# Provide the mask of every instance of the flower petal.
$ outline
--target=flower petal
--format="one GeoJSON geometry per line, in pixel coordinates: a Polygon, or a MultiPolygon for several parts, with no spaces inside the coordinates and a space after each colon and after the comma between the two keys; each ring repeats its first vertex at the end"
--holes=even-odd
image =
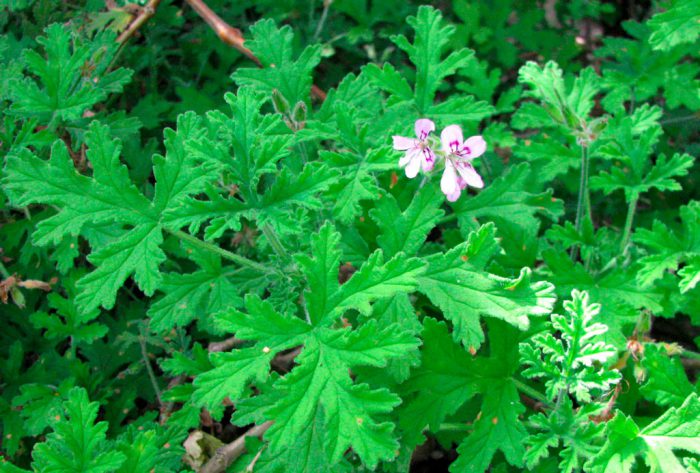
{"type": "Polygon", "coordinates": [[[481,177],[470,163],[465,161],[460,161],[456,163],[457,170],[460,175],[469,186],[477,188],[483,188],[484,184],[481,177]]]}
{"type": "Polygon", "coordinates": [[[416,150],[410,154],[410,160],[407,165],[405,169],[405,173],[408,178],[411,179],[417,176],[421,167],[421,154],[420,150],[416,150]]]}
{"type": "Polygon", "coordinates": [[[420,119],[415,122],[415,130],[416,136],[421,140],[425,140],[429,134],[435,130],[435,126],[434,122],[429,119],[420,119]]]}
{"type": "Polygon", "coordinates": [[[485,141],[482,136],[473,136],[468,138],[464,144],[464,148],[468,148],[469,152],[466,156],[470,158],[475,158],[481,156],[485,152],[487,145],[485,141]]]}
{"type": "Polygon", "coordinates": [[[400,168],[402,168],[408,164],[410,162],[413,152],[414,151],[410,150],[403,155],[399,160],[398,164],[400,168]]]}
{"type": "Polygon", "coordinates": [[[450,160],[445,160],[445,168],[442,176],[440,185],[442,191],[448,198],[456,193],[459,195],[460,189],[458,181],[458,177],[454,167],[450,160]]]}
{"type": "Polygon", "coordinates": [[[416,146],[416,139],[412,138],[400,136],[393,136],[393,148],[396,150],[407,150],[416,146]]]}
{"type": "Polygon", "coordinates": [[[449,202],[454,202],[458,200],[462,192],[460,188],[458,187],[454,192],[450,194],[446,194],[446,197],[449,202]]]}
{"type": "Polygon", "coordinates": [[[435,156],[432,150],[428,146],[422,150],[422,170],[425,172],[430,172],[434,168],[435,162],[435,156]]]}
{"type": "Polygon", "coordinates": [[[441,137],[442,147],[444,152],[449,154],[453,153],[457,153],[461,146],[463,142],[463,134],[461,128],[457,125],[448,125],[441,133],[441,137]]]}

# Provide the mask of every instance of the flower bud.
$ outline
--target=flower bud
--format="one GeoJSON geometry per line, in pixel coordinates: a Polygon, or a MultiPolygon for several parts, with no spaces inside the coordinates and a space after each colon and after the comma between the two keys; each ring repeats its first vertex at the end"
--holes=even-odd
{"type": "Polygon", "coordinates": [[[277,89],[273,89],[272,94],[272,100],[273,106],[276,112],[286,116],[290,111],[290,106],[288,102],[284,97],[277,89]]]}
{"type": "Polygon", "coordinates": [[[297,124],[299,129],[303,128],[307,117],[307,109],[306,105],[303,101],[299,101],[295,106],[293,111],[292,116],[293,121],[297,124]]]}

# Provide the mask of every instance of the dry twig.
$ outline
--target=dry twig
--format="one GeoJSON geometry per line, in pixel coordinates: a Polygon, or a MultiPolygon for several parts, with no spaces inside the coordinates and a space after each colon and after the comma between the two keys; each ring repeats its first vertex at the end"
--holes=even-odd
{"type": "Polygon", "coordinates": [[[239,437],[234,441],[218,449],[213,457],[200,469],[198,473],[218,473],[222,472],[245,451],[245,438],[249,436],[261,437],[273,423],[269,421],[263,424],[255,426],[239,437]]]}
{"type": "Polygon", "coordinates": [[[222,352],[227,351],[242,344],[243,341],[235,337],[231,337],[224,340],[217,342],[213,342],[209,343],[207,348],[209,352],[222,352]]]}
{"type": "Polygon", "coordinates": [[[120,43],[124,43],[139,30],[141,26],[151,18],[155,13],[157,7],[161,0],[150,0],[147,4],[140,9],[140,12],[124,31],[118,36],[117,41],[120,43]]]}

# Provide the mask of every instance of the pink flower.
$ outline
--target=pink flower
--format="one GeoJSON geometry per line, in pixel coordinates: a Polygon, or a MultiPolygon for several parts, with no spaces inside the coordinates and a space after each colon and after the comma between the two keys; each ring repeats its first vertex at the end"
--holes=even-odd
{"type": "Polygon", "coordinates": [[[418,174],[420,167],[425,172],[431,171],[435,163],[435,155],[428,145],[428,135],[435,130],[435,125],[430,119],[420,119],[415,122],[415,133],[417,138],[413,138],[400,136],[393,136],[393,146],[395,150],[407,151],[406,153],[399,161],[399,167],[405,167],[405,173],[408,178],[413,178],[418,174]]]}
{"type": "Polygon", "coordinates": [[[441,182],[441,190],[446,196],[448,201],[453,202],[459,198],[462,191],[467,185],[478,188],[483,188],[484,182],[471,164],[471,160],[482,155],[486,149],[486,143],[481,136],[473,136],[464,141],[461,128],[457,125],[450,125],[443,130],[441,134],[442,149],[445,154],[445,167],[441,182]]]}

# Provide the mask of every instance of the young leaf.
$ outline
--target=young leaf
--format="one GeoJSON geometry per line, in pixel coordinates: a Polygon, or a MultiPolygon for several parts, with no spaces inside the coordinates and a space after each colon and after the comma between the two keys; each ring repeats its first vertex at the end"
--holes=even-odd
{"type": "Polygon", "coordinates": [[[402,35],[393,36],[392,39],[400,48],[406,52],[416,68],[415,101],[419,113],[423,115],[429,114],[429,109],[432,105],[437,89],[445,77],[453,74],[456,70],[466,66],[474,51],[467,49],[461,49],[450,53],[446,58],[442,59],[443,52],[455,30],[453,25],[444,25],[440,11],[430,6],[420,6],[416,17],[408,17],[407,22],[415,31],[414,43],[410,43],[406,37],[402,35]]]}
{"type": "Polygon", "coordinates": [[[617,371],[605,368],[604,363],[617,352],[613,346],[599,340],[600,336],[608,330],[608,326],[593,321],[600,311],[600,304],[589,303],[589,297],[587,293],[573,290],[571,300],[563,303],[567,315],[552,314],[552,329],[561,335],[557,338],[550,332],[541,333],[534,336],[531,343],[521,343],[522,362],[529,367],[522,372],[523,376],[530,378],[546,378],[547,395],[552,401],[562,392],[573,395],[579,402],[587,403],[591,401],[591,390],[602,395],[620,380],[620,375],[617,371]]]}
{"type": "Polygon", "coordinates": [[[251,38],[246,41],[246,45],[256,56],[260,61],[262,68],[238,68],[232,76],[233,80],[243,86],[247,85],[254,86],[257,90],[264,91],[271,95],[273,90],[277,90],[289,103],[293,105],[300,101],[308,102],[312,83],[311,73],[322,57],[320,44],[306,47],[298,58],[294,59],[292,50],[294,34],[289,26],[278,28],[273,20],[267,19],[259,21],[250,28],[251,38]]]}

